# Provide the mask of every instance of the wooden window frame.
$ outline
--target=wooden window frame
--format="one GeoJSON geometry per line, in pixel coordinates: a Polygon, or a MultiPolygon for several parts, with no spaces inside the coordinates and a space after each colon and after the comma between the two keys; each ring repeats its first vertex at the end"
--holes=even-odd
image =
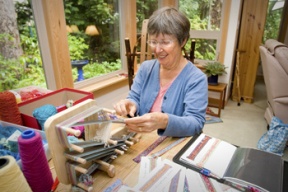
{"type": "Polygon", "coordinates": [[[120,53],[122,65],[122,69],[118,71],[107,74],[100,77],[91,78],[79,83],[74,83],[72,77],[72,70],[69,53],[68,41],[67,37],[65,17],[63,1],[61,0],[32,0],[31,2],[37,31],[40,50],[42,58],[44,72],[46,80],[47,88],[51,90],[55,90],[66,87],[81,89],[111,78],[113,79],[118,74],[127,72],[127,67],[125,53],[124,41],[125,37],[131,38],[136,36],[136,0],[124,0],[119,4],[120,20],[120,26],[126,26],[124,27],[120,27],[120,39],[124,39],[120,43],[120,53]],[[131,25],[131,23],[135,23],[135,25],[131,25]]]}

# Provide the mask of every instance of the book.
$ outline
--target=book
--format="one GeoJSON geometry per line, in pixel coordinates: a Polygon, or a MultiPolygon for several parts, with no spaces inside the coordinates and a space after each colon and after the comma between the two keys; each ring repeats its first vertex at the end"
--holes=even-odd
{"type": "MultiPolygon", "coordinates": [[[[139,184],[141,181],[149,179],[151,182],[151,177],[157,188],[153,187],[153,191],[165,191],[174,192],[182,191],[201,192],[205,191],[216,192],[239,192],[239,191],[227,185],[221,183],[217,181],[199,173],[169,160],[165,159],[162,161],[159,157],[155,160],[158,162],[154,168],[145,176],[139,174],[139,184]],[[168,173],[168,168],[166,174],[160,174],[157,183],[155,177],[155,173],[159,173],[162,167],[168,165],[175,171],[168,173]],[[169,175],[170,179],[166,179],[169,175]],[[162,184],[162,188],[160,188],[162,180],[162,184]]],[[[141,166],[151,169],[146,165],[152,163],[154,167],[154,163],[153,157],[142,157],[141,162],[141,166]]],[[[141,168],[140,171],[141,173],[141,168]]]]}
{"type": "Polygon", "coordinates": [[[156,158],[151,156],[141,157],[140,171],[138,179],[138,183],[134,187],[123,185],[121,187],[117,192],[128,192],[150,191],[152,192],[159,191],[166,192],[164,191],[175,192],[183,191],[190,192],[188,191],[199,192],[207,191],[214,192],[239,192],[239,190],[224,184],[183,166],[171,161],[167,159],[161,159],[161,157],[156,158]]]}
{"type": "Polygon", "coordinates": [[[252,148],[238,147],[227,142],[202,133],[198,136],[194,136],[176,155],[173,159],[173,161],[186,167],[212,178],[220,182],[234,187],[241,190],[264,191],[264,192],[269,191],[282,192],[283,178],[283,172],[284,162],[281,156],[268,152],[252,148]]]}

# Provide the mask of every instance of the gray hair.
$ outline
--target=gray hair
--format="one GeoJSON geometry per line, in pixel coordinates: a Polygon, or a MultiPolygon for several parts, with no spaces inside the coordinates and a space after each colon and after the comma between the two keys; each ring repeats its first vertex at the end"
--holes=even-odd
{"type": "Polygon", "coordinates": [[[157,10],[153,13],[149,19],[148,26],[148,34],[151,35],[157,35],[161,34],[174,35],[177,39],[180,45],[184,42],[186,43],[190,36],[189,31],[190,33],[190,23],[187,17],[182,13],[176,9],[174,8],[168,7],[164,7],[157,10]]]}

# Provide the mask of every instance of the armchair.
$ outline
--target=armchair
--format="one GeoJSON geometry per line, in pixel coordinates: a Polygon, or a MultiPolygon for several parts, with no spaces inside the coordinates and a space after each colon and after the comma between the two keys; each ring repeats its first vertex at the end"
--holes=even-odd
{"type": "Polygon", "coordinates": [[[267,94],[267,102],[268,106],[265,112],[264,117],[269,125],[273,116],[277,117],[283,121],[286,125],[288,122],[288,85],[287,87],[288,81],[288,47],[284,44],[272,39],[270,39],[265,42],[265,45],[259,46],[264,78],[267,94]]]}

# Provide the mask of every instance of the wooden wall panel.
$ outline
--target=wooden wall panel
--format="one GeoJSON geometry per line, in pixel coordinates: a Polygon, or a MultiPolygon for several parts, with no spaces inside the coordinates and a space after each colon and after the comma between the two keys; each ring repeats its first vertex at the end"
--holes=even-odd
{"type": "Polygon", "coordinates": [[[70,59],[67,34],[63,0],[42,0],[43,5],[43,9],[49,45],[51,56],[52,63],[53,67],[53,71],[56,84],[56,89],[67,88],[73,88],[74,84],[72,74],[72,69],[70,59]]]}
{"type": "MultiPolygon", "coordinates": [[[[241,21],[238,46],[237,50],[241,50],[240,57],[239,67],[240,89],[240,94],[242,99],[247,103],[252,103],[254,94],[254,87],[256,79],[258,64],[259,66],[259,47],[262,43],[262,39],[266,18],[267,8],[268,4],[268,0],[244,0],[241,21]]],[[[233,86],[232,97],[233,100],[236,101],[238,97],[237,93],[236,86],[233,86]]],[[[234,78],[234,83],[236,80],[236,75],[234,78]]]]}
{"type": "Polygon", "coordinates": [[[225,0],[223,4],[224,8],[222,12],[221,25],[221,39],[220,48],[218,56],[218,61],[222,63],[224,63],[224,55],[226,47],[225,47],[227,40],[228,27],[229,19],[231,4],[231,0],[225,0]]]}
{"type": "Polygon", "coordinates": [[[168,6],[178,8],[178,1],[172,0],[158,0],[158,7],[163,7],[168,6]]]}

